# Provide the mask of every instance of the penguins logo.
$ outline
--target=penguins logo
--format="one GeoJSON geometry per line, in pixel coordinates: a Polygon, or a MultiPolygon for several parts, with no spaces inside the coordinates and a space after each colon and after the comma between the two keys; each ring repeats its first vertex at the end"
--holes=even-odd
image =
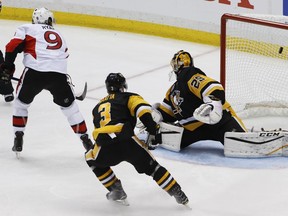
{"type": "Polygon", "coordinates": [[[179,90],[175,90],[175,92],[174,90],[170,96],[170,99],[173,105],[174,109],[173,108],[173,112],[176,116],[176,114],[180,114],[181,116],[182,108],[181,110],[180,106],[184,100],[181,96],[180,98],[180,92],[179,90]]]}

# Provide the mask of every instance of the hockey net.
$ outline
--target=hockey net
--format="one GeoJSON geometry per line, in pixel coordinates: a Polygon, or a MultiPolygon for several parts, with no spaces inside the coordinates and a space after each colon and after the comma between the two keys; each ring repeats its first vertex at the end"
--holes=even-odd
{"type": "Polygon", "coordinates": [[[226,99],[232,106],[240,117],[244,118],[264,116],[288,116],[288,17],[282,16],[252,15],[242,15],[224,14],[221,19],[221,82],[225,89],[226,93],[226,99]]]}

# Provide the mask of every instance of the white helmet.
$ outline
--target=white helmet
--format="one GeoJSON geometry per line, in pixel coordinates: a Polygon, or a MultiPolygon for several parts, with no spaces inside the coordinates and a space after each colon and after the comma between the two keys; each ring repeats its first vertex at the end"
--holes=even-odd
{"type": "Polygon", "coordinates": [[[43,8],[37,8],[33,11],[32,18],[32,23],[35,24],[44,24],[51,25],[51,27],[54,22],[55,24],[55,21],[54,16],[52,12],[46,8],[42,7],[43,8]]]}

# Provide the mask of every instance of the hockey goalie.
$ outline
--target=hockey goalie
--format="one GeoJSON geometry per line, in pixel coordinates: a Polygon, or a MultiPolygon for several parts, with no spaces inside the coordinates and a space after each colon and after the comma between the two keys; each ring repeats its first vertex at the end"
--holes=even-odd
{"type": "Polygon", "coordinates": [[[236,114],[230,104],[226,101],[224,88],[219,82],[205,74],[201,69],[194,66],[194,62],[189,52],[180,49],[172,58],[170,62],[172,69],[171,76],[175,76],[176,80],[166,92],[165,96],[162,102],[154,105],[152,114],[155,118],[155,122],[160,122],[162,137],[162,142],[161,147],[174,151],[179,151],[194,143],[204,140],[212,140],[224,144],[224,133],[230,131],[244,132],[247,130],[239,117],[236,114]]]}
{"type": "MultiPolygon", "coordinates": [[[[248,132],[242,121],[237,115],[232,107],[226,100],[225,92],[223,86],[217,81],[209,77],[200,69],[195,67],[191,56],[187,51],[180,50],[175,54],[171,60],[172,72],[175,76],[176,80],[168,90],[162,102],[154,104],[152,108],[152,115],[155,121],[160,124],[160,130],[162,137],[162,143],[160,146],[169,150],[177,152],[196,142],[204,140],[218,141],[224,145],[224,150],[225,156],[234,157],[254,157],[279,156],[283,154],[283,148],[286,137],[283,131],[275,133],[263,132],[248,132]]],[[[145,137],[140,133],[140,139],[145,140],[149,144],[149,135],[145,137]]],[[[149,146],[153,149],[157,146],[149,146]]]]}

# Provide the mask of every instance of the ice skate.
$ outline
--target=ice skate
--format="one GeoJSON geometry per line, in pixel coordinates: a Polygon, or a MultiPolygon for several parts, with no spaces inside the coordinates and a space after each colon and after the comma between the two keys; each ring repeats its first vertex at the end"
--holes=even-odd
{"type": "Polygon", "coordinates": [[[80,138],[82,141],[83,145],[86,150],[88,150],[92,148],[93,147],[93,143],[92,142],[89,138],[87,134],[83,134],[83,136],[82,134],[80,138]]]}
{"type": "Polygon", "coordinates": [[[123,189],[122,185],[120,180],[118,180],[108,189],[111,191],[106,194],[106,198],[110,201],[111,201],[127,206],[129,206],[129,203],[127,199],[127,195],[123,189]]]}
{"type": "Polygon", "coordinates": [[[19,160],[20,156],[20,152],[22,151],[23,147],[23,137],[24,133],[21,131],[17,131],[15,134],[14,142],[14,146],[12,148],[12,152],[13,150],[16,154],[16,156],[19,160]]]}
{"type": "Polygon", "coordinates": [[[187,196],[185,194],[181,189],[181,187],[177,184],[176,186],[172,187],[168,193],[175,198],[178,204],[180,204],[184,205],[189,208],[191,207],[188,204],[189,201],[187,196]]]}

